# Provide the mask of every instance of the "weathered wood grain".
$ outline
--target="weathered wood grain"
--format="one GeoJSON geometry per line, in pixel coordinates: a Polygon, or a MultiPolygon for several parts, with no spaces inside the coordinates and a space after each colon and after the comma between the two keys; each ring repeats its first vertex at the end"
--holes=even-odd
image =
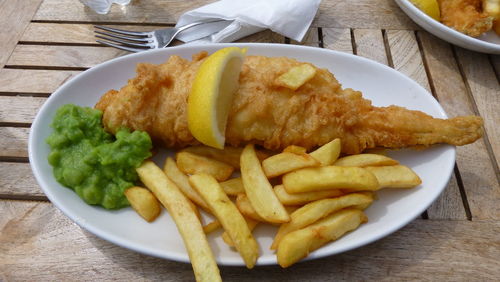
{"type": "MultiPolygon", "coordinates": [[[[23,42],[38,43],[50,43],[73,44],[91,44],[100,45],[95,41],[94,28],[92,24],[57,23],[49,23],[31,22],[19,41],[23,42]]],[[[150,31],[156,29],[169,27],[165,25],[104,25],[106,26],[120,29],[136,31],[150,31]]]]}
{"type": "Polygon", "coordinates": [[[0,127],[0,136],[3,136],[0,140],[0,157],[28,157],[28,142],[29,128],[9,127],[0,127]]]}
{"type": "MultiPolygon", "coordinates": [[[[75,0],[45,0],[41,6],[34,19],[44,21],[67,21],[90,22],[122,22],[145,23],[158,23],[173,24],[186,11],[214,2],[210,0],[202,1],[156,0],[142,1],[134,1],[124,8],[115,4],[107,15],[99,15],[75,0]]],[[[356,1],[344,0],[337,1],[322,1],[313,25],[317,27],[354,28],[404,29],[419,29],[399,8],[393,0],[360,0],[356,1]]]]}
{"type": "Polygon", "coordinates": [[[129,54],[129,52],[109,47],[77,46],[30,45],[29,45],[17,45],[6,65],[15,66],[43,67],[76,68],[89,68],[98,64],[123,55],[129,54]]]}
{"type": "Polygon", "coordinates": [[[49,70],[16,69],[0,69],[0,92],[29,93],[51,93],[64,83],[68,81],[73,77],[82,71],[49,70]]]}
{"type": "MultiPolygon", "coordinates": [[[[469,204],[473,219],[500,219],[500,212],[498,203],[500,199],[500,188],[493,165],[490,159],[485,145],[484,140],[479,140],[474,143],[466,146],[457,147],[457,166],[460,172],[461,179],[469,204]]],[[[435,93],[441,105],[445,110],[449,116],[470,115],[474,114],[473,102],[467,92],[467,88],[461,76],[450,45],[425,32],[419,32],[418,34],[421,41],[427,64],[429,73],[431,77],[435,93]]],[[[445,203],[449,202],[454,203],[458,202],[453,194],[451,198],[447,197],[445,203]]],[[[442,217],[442,213],[432,214],[432,217],[442,217]]],[[[457,210],[457,214],[461,214],[461,208],[457,210]]]]}
{"type": "MultiPolygon", "coordinates": [[[[313,281],[329,279],[342,280],[420,280],[432,272],[432,280],[495,280],[500,274],[497,260],[500,255],[500,223],[496,221],[450,221],[416,220],[404,228],[385,238],[367,246],[342,254],[317,260],[297,264],[285,270],[277,266],[257,267],[249,271],[243,267],[221,267],[222,278],[226,281],[250,281],[261,280],[264,276],[266,281],[313,281]]],[[[87,280],[142,280],[189,281],[194,279],[190,265],[145,256],[117,246],[100,239],[81,229],[49,203],[42,202],[16,201],[2,200],[0,204],[0,251],[2,258],[0,265],[0,272],[7,281],[15,280],[58,281],[73,280],[77,277],[87,280]]]]}
{"type": "Polygon", "coordinates": [[[484,126],[486,130],[487,139],[489,142],[494,155],[493,161],[496,161],[497,172],[500,165],[500,131],[499,127],[500,121],[500,112],[499,108],[500,102],[500,85],[492,67],[489,63],[487,55],[470,51],[457,47],[456,50],[458,59],[466,78],[466,82],[474,99],[474,103],[477,108],[478,113],[484,118],[484,126]]]}
{"type": "Polygon", "coordinates": [[[386,32],[390,49],[394,68],[411,78],[421,85],[425,89],[430,92],[430,88],[425,69],[416,39],[413,31],[401,30],[389,30],[386,32]]]}
{"type": "Polygon", "coordinates": [[[37,10],[42,0],[26,0],[22,1],[0,0],[0,68],[3,67],[26,27],[37,10]]]}
{"type": "Polygon", "coordinates": [[[16,198],[20,199],[27,198],[47,199],[35,179],[32,173],[29,163],[0,162],[0,197],[9,198],[16,198]]]}
{"type": "Polygon", "coordinates": [[[354,35],[354,39],[356,46],[357,54],[364,57],[378,62],[383,64],[388,65],[388,60],[385,49],[384,45],[384,41],[381,29],[356,29],[353,31],[354,35]]]}
{"type": "Polygon", "coordinates": [[[0,105],[1,109],[0,114],[0,122],[13,123],[31,123],[36,115],[36,114],[40,108],[46,100],[46,98],[36,97],[28,97],[6,96],[0,96],[0,105]]]}
{"type": "Polygon", "coordinates": [[[325,48],[337,51],[345,52],[350,54],[354,53],[353,52],[350,29],[342,28],[322,28],[323,42],[325,48]]]}

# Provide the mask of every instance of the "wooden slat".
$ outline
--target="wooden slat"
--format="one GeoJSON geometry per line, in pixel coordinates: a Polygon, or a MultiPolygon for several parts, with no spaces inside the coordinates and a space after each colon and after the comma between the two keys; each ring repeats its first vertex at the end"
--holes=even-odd
{"type": "MultiPolygon", "coordinates": [[[[225,281],[252,281],[261,280],[264,276],[266,281],[324,281],[327,276],[339,280],[419,280],[432,272],[432,280],[444,280],[448,281],[461,280],[496,280],[500,274],[498,259],[500,255],[500,223],[491,221],[472,222],[468,221],[450,221],[416,220],[404,228],[385,238],[367,246],[342,254],[317,260],[296,264],[285,271],[278,266],[260,267],[248,270],[243,267],[220,267],[222,276],[225,281]]],[[[146,256],[122,248],[100,239],[83,230],[64,216],[49,203],[41,202],[15,201],[2,200],[0,204],[0,252],[2,256],[2,276],[5,280],[60,281],[72,280],[76,277],[83,277],[87,280],[146,280],[189,281],[193,280],[191,265],[146,256]]]]}
{"type": "MultiPolygon", "coordinates": [[[[81,44],[91,44],[100,45],[95,41],[94,32],[94,28],[92,24],[55,23],[46,23],[32,22],[27,28],[20,40],[24,42],[48,43],[81,44]]],[[[105,26],[127,30],[138,31],[148,31],[168,27],[167,25],[153,25],[146,26],[148,25],[103,25],[105,26]]]]}
{"type": "Polygon", "coordinates": [[[353,52],[350,29],[332,28],[322,28],[323,40],[324,48],[344,52],[352,54],[353,52]]]}
{"type": "Polygon", "coordinates": [[[235,42],[244,43],[249,43],[247,42],[254,43],[284,43],[285,41],[285,37],[277,33],[273,32],[270,30],[266,30],[259,32],[240,39],[235,42]]]}
{"type": "Polygon", "coordinates": [[[394,68],[413,79],[429,92],[431,91],[425,69],[415,36],[414,31],[400,30],[388,30],[387,33],[388,42],[391,52],[394,68]]]}
{"type": "Polygon", "coordinates": [[[39,45],[17,45],[7,64],[11,66],[26,66],[49,67],[63,67],[84,68],[88,68],[108,60],[124,55],[129,54],[129,52],[109,47],[75,46],[61,46],[39,45]]]}
{"type": "Polygon", "coordinates": [[[47,70],[16,69],[0,69],[0,92],[29,93],[51,93],[64,83],[68,81],[73,77],[82,71],[47,70]]]}
{"type": "Polygon", "coordinates": [[[41,190],[32,173],[29,163],[0,162],[0,197],[28,198],[47,199],[41,190]]]}
{"type": "Polygon", "coordinates": [[[0,69],[3,67],[17,43],[23,32],[38,8],[42,0],[26,0],[22,1],[0,0],[0,54],[0,69]]]}
{"type": "MultiPolygon", "coordinates": [[[[45,0],[41,6],[34,19],[45,21],[111,22],[156,23],[175,23],[181,14],[187,11],[215,1],[209,0],[186,1],[170,0],[132,1],[130,5],[123,8],[115,4],[107,15],[99,15],[84,6],[76,0],[45,0]]],[[[404,29],[419,29],[416,25],[402,12],[392,0],[360,0],[356,1],[346,0],[322,1],[313,25],[317,27],[354,28],[404,29]]]]}
{"type": "Polygon", "coordinates": [[[7,127],[0,127],[0,136],[3,136],[0,140],[0,157],[28,157],[28,151],[27,153],[28,144],[29,128],[7,127]]]}
{"type": "Polygon", "coordinates": [[[27,97],[5,96],[0,96],[0,105],[1,109],[0,114],[0,122],[13,123],[31,123],[40,108],[46,100],[46,98],[34,97],[27,97]]]}
{"type": "Polygon", "coordinates": [[[364,57],[368,58],[383,64],[388,65],[388,60],[385,49],[384,45],[384,41],[381,29],[354,29],[354,37],[356,46],[357,54],[364,57]]]}
{"type": "Polygon", "coordinates": [[[490,64],[487,55],[470,51],[457,47],[456,50],[458,59],[466,77],[468,86],[474,99],[474,102],[480,115],[484,118],[484,126],[486,130],[489,143],[491,144],[491,148],[495,156],[496,160],[497,174],[500,163],[500,131],[499,127],[500,121],[500,85],[490,64]]]}
{"type": "MultiPolygon", "coordinates": [[[[472,144],[457,148],[457,158],[456,162],[459,170],[472,215],[472,219],[500,219],[500,209],[498,203],[500,199],[500,188],[493,165],[489,157],[483,140],[479,140],[472,144]]],[[[474,114],[473,106],[467,93],[466,86],[462,79],[450,45],[425,32],[418,32],[421,41],[435,93],[441,105],[450,116],[469,115],[474,114]]],[[[458,203],[456,192],[442,195],[441,204],[458,203]]],[[[439,209],[435,209],[436,213],[429,213],[429,217],[436,217],[441,218],[445,213],[438,212],[439,209]]],[[[460,219],[461,208],[457,206],[457,213],[460,219]]]]}
{"type": "Polygon", "coordinates": [[[500,55],[490,55],[491,60],[497,76],[497,78],[500,82],[500,55]]]}

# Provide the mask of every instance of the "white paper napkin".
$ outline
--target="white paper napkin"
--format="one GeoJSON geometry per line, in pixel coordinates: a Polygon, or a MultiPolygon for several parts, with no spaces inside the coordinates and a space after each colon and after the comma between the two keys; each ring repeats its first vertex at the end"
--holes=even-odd
{"type": "Polygon", "coordinates": [[[207,42],[231,42],[246,36],[265,29],[269,29],[297,41],[302,41],[317,11],[321,0],[221,0],[185,13],[180,17],[176,26],[179,27],[193,22],[217,19],[223,19],[227,21],[222,22],[206,24],[189,29],[179,34],[177,39],[186,42],[200,41],[207,42]]]}

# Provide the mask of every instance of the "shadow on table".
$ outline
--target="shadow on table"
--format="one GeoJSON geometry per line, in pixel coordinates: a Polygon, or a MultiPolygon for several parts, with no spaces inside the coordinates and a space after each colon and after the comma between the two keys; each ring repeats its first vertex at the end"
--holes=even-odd
{"type": "MultiPolygon", "coordinates": [[[[306,262],[298,263],[286,269],[276,266],[262,266],[249,270],[243,267],[220,267],[222,275],[224,281],[317,281],[340,280],[380,280],[387,277],[416,278],[421,277],[423,269],[442,263],[441,256],[437,253],[451,246],[446,246],[449,239],[449,234],[453,234],[455,228],[460,222],[447,221],[446,226],[435,227],[441,224],[437,221],[419,220],[414,221],[404,228],[385,238],[371,244],[346,253],[306,262]],[[434,231],[439,228],[439,232],[434,234],[434,231]]],[[[127,271],[131,279],[136,279],[172,281],[194,281],[191,264],[175,262],[147,256],[119,247],[100,239],[85,231],[86,236],[95,247],[114,264],[117,272],[127,271]]]]}

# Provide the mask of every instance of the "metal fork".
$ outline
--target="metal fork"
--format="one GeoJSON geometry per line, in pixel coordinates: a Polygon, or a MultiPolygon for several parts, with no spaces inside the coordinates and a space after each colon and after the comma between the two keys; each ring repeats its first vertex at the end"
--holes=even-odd
{"type": "Polygon", "coordinates": [[[161,29],[148,32],[141,32],[117,29],[99,25],[94,25],[94,28],[101,30],[99,30],[95,30],[96,36],[98,38],[106,40],[107,41],[100,40],[96,40],[96,42],[109,46],[132,52],[138,52],[145,51],[150,49],[163,48],[169,45],[180,32],[195,26],[208,23],[212,23],[224,21],[225,20],[214,20],[212,21],[203,21],[191,23],[178,28],[174,27],[161,29]],[[103,30],[108,32],[100,31],[103,30]]]}

